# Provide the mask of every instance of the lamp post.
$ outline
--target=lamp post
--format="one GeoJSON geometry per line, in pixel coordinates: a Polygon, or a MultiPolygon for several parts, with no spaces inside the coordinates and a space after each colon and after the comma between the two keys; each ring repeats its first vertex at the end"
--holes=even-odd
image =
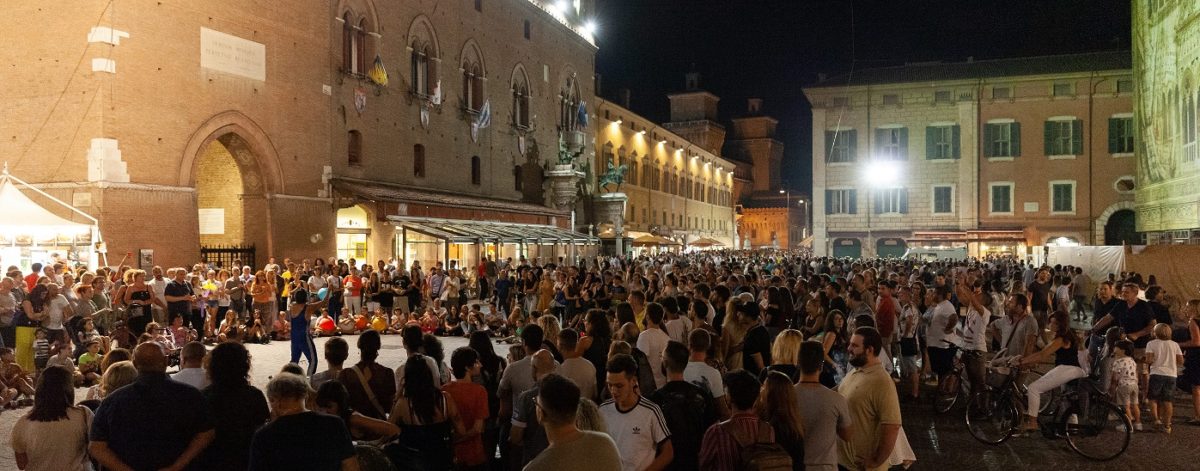
{"type": "Polygon", "coordinates": [[[801,199],[797,202],[804,206],[804,215],[802,231],[802,240],[807,238],[807,231],[809,224],[809,219],[810,215],[809,208],[810,201],[805,199],[801,199]]]}

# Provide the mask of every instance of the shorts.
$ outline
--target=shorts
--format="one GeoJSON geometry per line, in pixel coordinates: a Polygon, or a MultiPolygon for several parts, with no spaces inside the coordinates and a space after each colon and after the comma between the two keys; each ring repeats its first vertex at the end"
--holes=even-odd
{"type": "Polygon", "coordinates": [[[1174,391],[1176,387],[1176,377],[1151,374],[1149,380],[1147,394],[1148,399],[1155,401],[1172,401],[1174,391]]]}
{"type": "Polygon", "coordinates": [[[913,374],[919,374],[920,370],[918,367],[918,363],[919,355],[906,356],[908,355],[900,357],[900,368],[902,375],[907,376],[913,374]]]}
{"type": "Polygon", "coordinates": [[[955,349],[951,348],[931,347],[927,348],[932,372],[940,376],[944,375],[952,371],[954,362],[955,349]]]}
{"type": "Polygon", "coordinates": [[[1116,404],[1120,406],[1134,406],[1138,404],[1138,387],[1135,385],[1127,385],[1119,384],[1115,389],[1113,399],[1116,404]]]}

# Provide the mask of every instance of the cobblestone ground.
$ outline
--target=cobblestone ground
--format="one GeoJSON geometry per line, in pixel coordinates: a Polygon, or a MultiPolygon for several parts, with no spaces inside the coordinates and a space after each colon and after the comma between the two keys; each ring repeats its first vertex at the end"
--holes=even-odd
{"type": "MultiPolygon", "coordinates": [[[[988,446],[975,441],[965,428],[960,407],[944,415],[935,414],[928,403],[902,403],[905,432],[918,458],[912,470],[1005,470],[1020,469],[1065,471],[1072,470],[1100,471],[1105,470],[1200,469],[1194,460],[1196,444],[1200,443],[1200,427],[1177,424],[1172,435],[1148,432],[1135,434],[1127,452],[1113,461],[1101,463],[1088,461],[1071,451],[1064,440],[1049,440],[1039,437],[1016,437],[999,446],[988,446]]],[[[248,345],[253,358],[252,382],[262,389],[289,359],[290,351],[288,342],[274,342],[269,345],[248,345]]],[[[17,470],[8,438],[13,424],[27,409],[0,412],[0,470],[17,470]]],[[[380,363],[394,368],[402,363],[405,355],[398,335],[386,335],[383,340],[380,363]]],[[[1193,415],[1189,397],[1183,396],[1175,402],[1177,422],[1193,415]]],[[[442,338],[447,354],[468,342],[462,338],[442,338]]],[[[358,357],[353,343],[358,336],[346,336],[351,345],[351,363],[358,357]]],[[[499,355],[507,355],[507,345],[495,345],[499,355]]],[[[316,339],[319,352],[327,339],[316,339]]],[[[76,396],[82,398],[86,391],[79,389],[76,396]]]]}
{"type": "MultiPolygon", "coordinates": [[[[1012,438],[1000,446],[985,445],[975,440],[966,429],[963,418],[963,408],[957,407],[946,414],[937,414],[928,402],[902,404],[904,429],[918,459],[911,470],[941,470],[960,469],[983,470],[1010,470],[1019,469],[1064,471],[1071,470],[1101,471],[1106,470],[1200,469],[1195,459],[1196,444],[1200,442],[1200,428],[1181,423],[1193,414],[1189,396],[1182,396],[1175,403],[1176,424],[1171,435],[1153,432],[1135,433],[1126,452],[1110,462],[1089,461],[1072,451],[1064,439],[1049,440],[1039,434],[1012,438]]],[[[1148,431],[1150,427],[1147,411],[1142,416],[1148,431]]]]}
{"type": "MultiPolygon", "coordinates": [[[[263,390],[272,375],[277,374],[282,366],[290,360],[290,343],[285,341],[264,345],[246,344],[252,356],[253,366],[251,372],[252,383],[263,390]]],[[[27,412],[28,408],[0,412],[0,470],[17,470],[11,446],[11,430],[17,419],[27,412]]],[[[380,353],[379,363],[394,368],[402,364],[406,356],[401,345],[401,338],[397,335],[384,335],[383,340],[383,348],[380,353]]],[[[454,349],[467,345],[467,339],[442,337],[447,358],[454,349]]],[[[348,364],[357,361],[358,353],[355,347],[356,335],[343,337],[350,343],[351,351],[348,364]]],[[[495,345],[496,351],[498,355],[507,355],[508,345],[495,345]]],[[[326,338],[317,338],[316,341],[318,352],[322,351],[326,338]]],[[[86,396],[86,389],[77,389],[76,397],[79,401],[86,396]]],[[[321,369],[325,369],[325,363],[322,358],[317,366],[321,369]]]]}

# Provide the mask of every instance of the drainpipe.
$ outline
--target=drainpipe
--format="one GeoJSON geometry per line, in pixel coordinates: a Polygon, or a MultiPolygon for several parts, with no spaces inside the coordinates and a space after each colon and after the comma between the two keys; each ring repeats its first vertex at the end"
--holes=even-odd
{"type": "Polygon", "coordinates": [[[1088,135],[1087,139],[1088,167],[1088,228],[1090,243],[1096,244],[1096,235],[1094,215],[1093,186],[1093,168],[1094,158],[1093,149],[1094,109],[1094,99],[1098,85],[1109,79],[1107,77],[1103,78],[1098,81],[1095,80],[1096,72],[1092,71],[1089,77],[1088,112],[1088,135]]]}

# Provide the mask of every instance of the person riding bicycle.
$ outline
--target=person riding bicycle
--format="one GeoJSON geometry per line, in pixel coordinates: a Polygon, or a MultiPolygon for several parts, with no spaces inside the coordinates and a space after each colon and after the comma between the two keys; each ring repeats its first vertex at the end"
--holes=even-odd
{"type": "Polygon", "coordinates": [[[1057,310],[1050,316],[1049,329],[1053,334],[1053,340],[1039,352],[1021,357],[1017,366],[1026,367],[1037,364],[1050,355],[1054,356],[1055,367],[1028,386],[1027,419],[1022,431],[1038,430],[1037,416],[1040,409],[1041,394],[1063,385],[1073,380],[1086,377],[1086,371],[1081,367],[1079,352],[1081,343],[1071,328],[1069,315],[1065,311],[1057,310]]]}

